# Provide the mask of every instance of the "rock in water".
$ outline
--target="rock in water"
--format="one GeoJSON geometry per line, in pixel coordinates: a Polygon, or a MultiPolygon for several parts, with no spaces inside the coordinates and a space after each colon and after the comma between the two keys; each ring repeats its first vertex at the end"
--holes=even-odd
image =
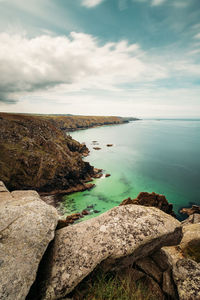
{"type": "Polygon", "coordinates": [[[133,204],[147,206],[152,207],[150,206],[156,207],[168,214],[173,215],[171,216],[176,217],[175,213],[173,211],[173,205],[169,203],[164,195],[157,194],[153,192],[152,193],[144,192],[140,192],[136,199],[131,200],[131,198],[126,199],[122,201],[121,205],[133,204]]]}
{"type": "Polygon", "coordinates": [[[54,237],[54,231],[57,225],[58,215],[56,209],[51,206],[44,203],[40,198],[37,192],[33,191],[15,191],[10,194],[1,181],[0,184],[0,300],[21,300],[25,299],[35,279],[39,263],[49,243],[54,237]]]}
{"type": "Polygon", "coordinates": [[[127,205],[125,206],[116,207],[97,217],[78,224],[61,229],[56,232],[55,239],[52,245],[48,250],[46,254],[46,260],[43,261],[43,266],[47,268],[42,270],[44,276],[46,276],[42,284],[44,292],[41,299],[49,300],[58,299],[63,297],[73,290],[77,284],[90,273],[94,270],[94,268],[102,262],[104,268],[109,267],[110,269],[123,267],[127,263],[131,265],[135,261],[144,257],[165,245],[175,245],[179,243],[182,237],[182,232],[181,223],[169,215],[156,208],[145,207],[137,205],[127,205]]]}

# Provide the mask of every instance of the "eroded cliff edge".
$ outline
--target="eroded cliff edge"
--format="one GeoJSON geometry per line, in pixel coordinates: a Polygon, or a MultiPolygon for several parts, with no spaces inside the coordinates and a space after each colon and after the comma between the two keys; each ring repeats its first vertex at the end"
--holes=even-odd
{"type": "Polygon", "coordinates": [[[93,168],[89,163],[82,161],[82,156],[89,151],[86,146],[75,141],[47,119],[40,116],[36,116],[19,114],[10,114],[0,113],[0,178],[10,190],[19,189],[33,189],[38,191],[47,192],[54,190],[65,190],[84,183],[93,173],[93,168]]]}

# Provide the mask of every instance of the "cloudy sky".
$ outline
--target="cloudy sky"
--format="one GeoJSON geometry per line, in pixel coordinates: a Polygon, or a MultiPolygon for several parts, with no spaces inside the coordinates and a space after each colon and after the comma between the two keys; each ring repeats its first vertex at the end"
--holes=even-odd
{"type": "Polygon", "coordinates": [[[200,0],[27,0],[0,0],[0,111],[15,112],[44,113],[64,113],[96,115],[116,115],[146,117],[164,117],[171,118],[200,117],[200,0]]]}

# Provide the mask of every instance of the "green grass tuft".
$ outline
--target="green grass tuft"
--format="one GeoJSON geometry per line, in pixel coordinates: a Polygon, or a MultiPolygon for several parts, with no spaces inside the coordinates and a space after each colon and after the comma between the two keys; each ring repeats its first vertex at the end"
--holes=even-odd
{"type": "Polygon", "coordinates": [[[152,291],[145,285],[145,281],[139,280],[141,281],[135,282],[128,271],[126,274],[120,275],[112,273],[106,273],[108,274],[98,272],[97,274],[90,276],[85,280],[81,283],[78,286],[71,295],[73,300],[145,300],[157,300],[152,291]]]}

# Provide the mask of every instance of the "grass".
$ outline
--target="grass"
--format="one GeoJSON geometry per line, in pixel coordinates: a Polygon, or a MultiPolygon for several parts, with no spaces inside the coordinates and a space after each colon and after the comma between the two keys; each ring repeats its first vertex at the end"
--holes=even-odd
{"type": "Polygon", "coordinates": [[[155,300],[159,299],[153,295],[153,291],[149,289],[144,280],[142,280],[135,282],[130,273],[128,272],[122,275],[111,273],[106,273],[108,274],[98,272],[99,273],[91,275],[78,285],[78,287],[68,296],[72,296],[72,300],[145,300],[155,300]]]}

